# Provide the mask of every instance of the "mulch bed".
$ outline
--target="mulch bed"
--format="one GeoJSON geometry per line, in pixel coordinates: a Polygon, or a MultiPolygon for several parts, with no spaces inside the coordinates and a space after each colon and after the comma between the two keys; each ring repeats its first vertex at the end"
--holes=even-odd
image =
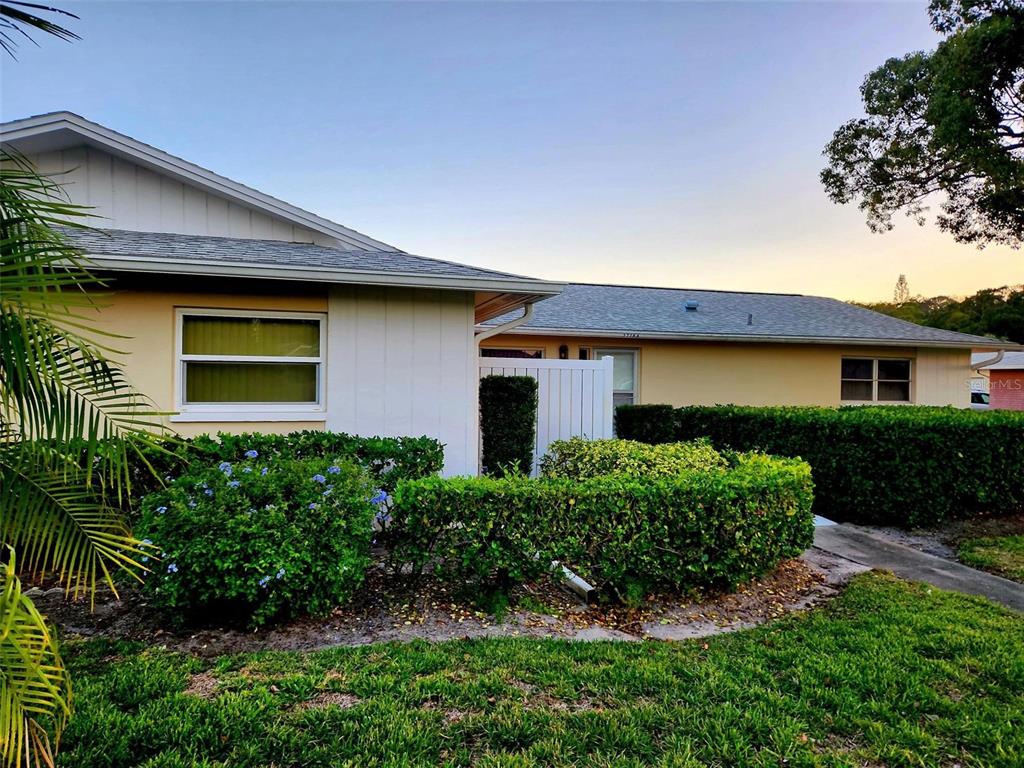
{"type": "Polygon", "coordinates": [[[206,656],[262,650],[302,650],[341,645],[361,645],[375,642],[453,639],[504,636],[637,640],[647,638],[678,639],[703,636],[762,623],[810,606],[836,593],[827,567],[790,559],[769,574],[729,594],[654,595],[638,607],[587,605],[555,581],[528,585],[515,589],[508,611],[501,618],[481,612],[470,603],[456,598],[441,584],[424,579],[412,588],[379,569],[372,570],[357,600],[321,618],[304,617],[266,630],[248,631],[235,627],[208,626],[183,632],[169,631],[167,622],[134,587],[125,587],[118,601],[107,589],[100,589],[92,612],[87,601],[66,601],[62,590],[52,588],[32,595],[38,607],[58,626],[63,637],[104,637],[134,640],[206,656]]]}

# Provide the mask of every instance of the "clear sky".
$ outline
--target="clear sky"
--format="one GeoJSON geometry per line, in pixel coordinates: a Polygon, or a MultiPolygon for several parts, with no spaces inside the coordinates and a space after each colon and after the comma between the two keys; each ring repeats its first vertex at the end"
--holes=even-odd
{"type": "Polygon", "coordinates": [[[23,45],[17,62],[3,60],[1,109],[4,120],[64,108],[414,253],[553,279],[709,288],[801,292],[851,299],[888,299],[899,273],[906,273],[913,294],[963,293],[1024,280],[1024,251],[957,246],[948,235],[901,218],[894,233],[872,235],[855,207],[830,204],[818,181],[822,148],[840,122],[860,114],[858,87],[865,74],[889,56],[934,46],[938,39],[928,26],[924,3],[413,3],[58,3],[83,17],[71,24],[84,40],[23,45]]]}

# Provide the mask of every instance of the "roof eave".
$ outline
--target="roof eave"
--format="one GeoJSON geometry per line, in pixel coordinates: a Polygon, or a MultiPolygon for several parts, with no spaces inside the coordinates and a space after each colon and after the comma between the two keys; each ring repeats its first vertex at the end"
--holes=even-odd
{"type": "Polygon", "coordinates": [[[284,280],[304,282],[340,283],[400,287],[414,287],[472,291],[485,291],[546,297],[557,295],[564,287],[564,283],[524,279],[475,276],[439,275],[361,270],[342,270],[325,267],[284,267],[255,264],[244,264],[210,261],[161,260],[150,257],[114,257],[87,253],[83,256],[91,268],[121,272],[191,275],[214,277],[245,277],[257,279],[284,280]]]}
{"type": "Polygon", "coordinates": [[[635,332],[620,330],[607,330],[524,327],[520,326],[507,333],[521,335],[566,336],[625,339],[630,341],[659,340],[711,342],[715,341],[730,342],[870,346],[915,347],[959,349],[1019,350],[1024,348],[1016,344],[994,340],[976,340],[972,339],[943,341],[935,340],[862,338],[852,337],[823,337],[734,334],[707,334],[655,332],[635,332]]]}

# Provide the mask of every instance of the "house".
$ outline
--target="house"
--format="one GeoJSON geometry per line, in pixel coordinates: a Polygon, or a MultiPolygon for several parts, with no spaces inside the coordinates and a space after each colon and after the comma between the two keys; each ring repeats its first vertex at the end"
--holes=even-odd
{"type": "Polygon", "coordinates": [[[3,148],[20,153],[63,184],[72,202],[91,206],[93,230],[66,229],[68,237],[111,285],[90,323],[110,336],[127,376],[180,433],[325,429],[368,435],[430,435],[445,444],[445,472],[474,474],[478,467],[478,381],[484,356],[613,359],[614,395],[601,363],[600,392],[577,363],[556,372],[567,385],[551,389],[551,415],[538,425],[538,450],[554,437],[608,431],[612,401],[688,403],[744,402],[769,404],[889,401],[967,405],[970,349],[1006,348],[997,341],[914,326],[832,300],[809,297],[559,283],[418,256],[236,182],[69,112],[56,112],[0,124],[3,148]]]}
{"type": "Polygon", "coordinates": [[[986,390],[989,394],[989,408],[1024,411],[1024,352],[1005,352],[1002,356],[987,354],[974,354],[973,365],[978,366],[978,372],[987,378],[987,386],[986,390]]]}
{"type": "MultiPolygon", "coordinates": [[[[869,403],[906,403],[968,407],[971,387],[971,351],[1019,348],[993,339],[920,326],[833,299],[801,295],[678,289],[573,283],[553,298],[537,303],[528,322],[484,341],[481,355],[544,358],[593,358],[608,355],[614,357],[615,403],[787,405],[837,405],[869,403]]],[[[497,318],[482,325],[489,328],[508,318],[497,318]]]]}
{"type": "Polygon", "coordinates": [[[286,431],[309,428],[382,435],[433,435],[445,444],[446,473],[476,473],[478,444],[478,357],[475,327],[491,318],[559,292],[562,284],[417,256],[255,190],[76,115],[61,111],[0,124],[3,147],[20,153],[63,184],[73,202],[92,206],[94,231],[68,230],[69,237],[105,276],[115,279],[93,326],[122,337],[105,340],[119,350],[126,375],[184,435],[215,431],[286,431]]]}

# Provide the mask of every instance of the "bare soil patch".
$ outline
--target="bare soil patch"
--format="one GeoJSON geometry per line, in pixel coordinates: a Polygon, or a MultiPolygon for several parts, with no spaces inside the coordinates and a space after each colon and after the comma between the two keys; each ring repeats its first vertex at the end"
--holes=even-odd
{"type": "Polygon", "coordinates": [[[951,560],[957,560],[957,552],[961,543],[966,539],[1015,535],[1024,535],[1024,513],[994,517],[972,518],[949,521],[940,526],[907,530],[888,526],[852,526],[902,545],[939,557],[951,560]]]}
{"type": "Polygon", "coordinates": [[[304,710],[315,709],[322,709],[331,706],[336,706],[343,709],[347,709],[355,706],[361,703],[361,699],[353,695],[344,693],[324,691],[316,694],[311,698],[298,704],[297,708],[304,710]]]}
{"type": "MultiPolygon", "coordinates": [[[[811,606],[836,594],[836,584],[843,580],[841,564],[807,558],[787,561],[763,578],[748,583],[733,593],[694,593],[686,595],[654,595],[638,607],[587,605],[555,581],[526,585],[515,589],[508,612],[502,618],[479,611],[471,603],[458,599],[441,584],[424,580],[413,588],[378,569],[372,570],[357,600],[321,618],[306,617],[256,632],[227,626],[209,626],[186,631],[170,631],[166,618],[153,608],[136,588],[124,587],[118,600],[106,589],[98,593],[94,611],[90,611],[88,601],[67,601],[62,591],[51,589],[35,594],[36,603],[65,636],[85,637],[102,636],[139,641],[204,656],[263,650],[301,650],[420,639],[431,641],[502,636],[637,640],[647,638],[678,639],[708,635],[763,623],[811,606]]],[[[202,695],[202,681],[196,682],[194,695],[202,695]]]]}
{"type": "Polygon", "coordinates": [[[192,696],[203,699],[209,699],[215,696],[219,686],[218,678],[211,671],[205,671],[190,676],[188,684],[183,693],[192,696]]]}

